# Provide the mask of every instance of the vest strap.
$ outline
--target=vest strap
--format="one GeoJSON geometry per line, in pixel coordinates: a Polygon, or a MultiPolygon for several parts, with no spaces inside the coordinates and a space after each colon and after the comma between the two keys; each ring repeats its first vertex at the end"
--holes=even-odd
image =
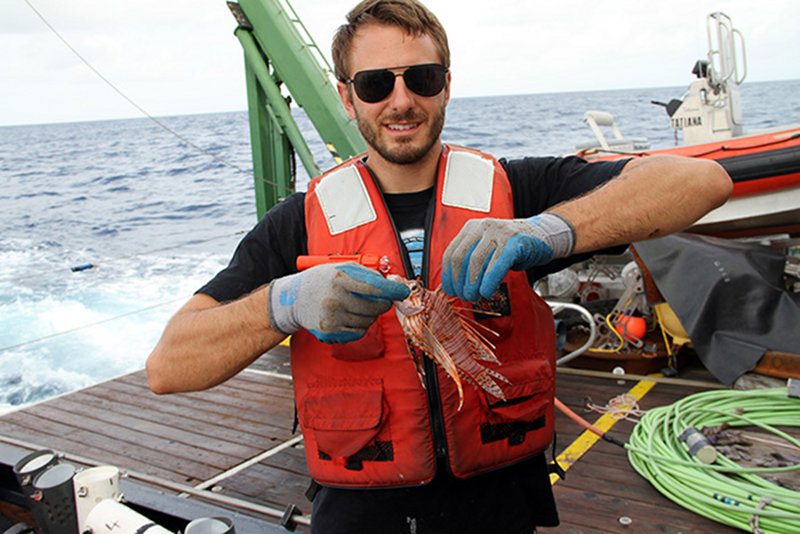
{"type": "Polygon", "coordinates": [[[556,454],[556,449],[557,435],[554,431],[551,450],[552,457],[552,461],[548,465],[548,473],[556,473],[561,480],[565,480],[566,476],[565,471],[559,463],[556,454]]]}

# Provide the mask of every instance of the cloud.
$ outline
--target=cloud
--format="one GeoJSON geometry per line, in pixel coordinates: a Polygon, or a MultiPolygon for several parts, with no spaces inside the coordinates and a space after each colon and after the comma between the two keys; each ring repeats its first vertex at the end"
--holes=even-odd
{"type": "MultiPolygon", "coordinates": [[[[189,0],[112,2],[104,3],[87,0],[72,0],[68,3],[51,0],[32,0],[37,9],[84,58],[125,94],[155,116],[221,110],[244,109],[245,103],[241,47],[232,33],[237,25],[224,2],[200,3],[189,0]]],[[[0,72],[5,73],[0,83],[0,124],[70,121],[106,118],[140,116],[139,112],[111,89],[63,44],[23,2],[16,2],[1,24],[0,47],[4,52],[0,59],[0,72]]]]}
{"type": "MultiPolygon", "coordinates": [[[[427,4],[447,28],[453,56],[453,97],[636,87],[685,86],[691,81],[691,65],[706,54],[705,17],[720,6],[717,0],[678,0],[667,2],[567,0],[556,2],[506,0],[496,5],[458,0],[429,0],[427,4]]],[[[156,116],[242,109],[246,107],[242,52],[233,34],[236,24],[223,0],[131,0],[124,2],[101,2],[97,0],[29,0],[90,63],[141,106],[156,116]]],[[[139,112],[110,89],[63,45],[23,1],[6,2],[0,25],[0,124],[70,121],[139,116],[139,112]]],[[[749,0],[727,0],[723,8],[746,37],[749,81],[800,78],[800,69],[793,53],[800,47],[800,11],[793,0],[764,0],[757,5],[749,0]]],[[[292,0],[295,9],[326,55],[334,32],[356,0],[292,0]]]]}

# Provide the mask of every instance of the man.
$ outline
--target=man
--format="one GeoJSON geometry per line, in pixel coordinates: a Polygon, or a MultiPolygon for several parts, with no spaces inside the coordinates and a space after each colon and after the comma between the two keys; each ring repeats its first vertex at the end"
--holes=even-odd
{"type": "Polygon", "coordinates": [[[596,251],[666,234],[684,228],[729,197],[731,180],[715,162],[668,157],[590,164],[577,158],[531,158],[507,163],[467,149],[442,145],[440,135],[450,94],[449,52],[445,32],[435,17],[416,0],[366,0],[353,9],[334,39],[333,53],[341,99],[369,145],[366,156],[349,161],[312,182],[307,194],[295,194],[269,212],[242,242],[230,264],[174,315],[146,365],[151,388],[156,393],[205,389],[229,379],[291,333],[295,397],[311,475],[320,485],[312,506],[315,532],[533,532],[536,526],[558,523],[543,452],[553,437],[554,331],[548,306],[533,294],[525,274],[596,251]],[[406,286],[358,264],[322,265],[297,273],[294,259],[305,254],[386,254],[392,273],[419,278],[432,289],[441,283],[449,294],[500,313],[478,316],[500,333],[497,348],[504,400],[465,384],[463,408],[452,383],[427,360],[421,383],[391,305],[409,295],[406,286]]]}

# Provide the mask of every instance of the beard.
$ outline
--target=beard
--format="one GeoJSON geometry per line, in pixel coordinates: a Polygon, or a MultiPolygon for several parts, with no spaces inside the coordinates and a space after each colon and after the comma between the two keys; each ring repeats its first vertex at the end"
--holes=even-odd
{"type": "MultiPolygon", "coordinates": [[[[435,110],[427,127],[427,131],[419,132],[424,136],[420,139],[387,140],[381,137],[381,126],[370,121],[356,111],[357,127],[367,143],[383,158],[393,164],[412,164],[421,160],[438,142],[445,120],[445,108],[444,104],[435,110]]],[[[388,119],[392,121],[422,121],[425,127],[424,121],[428,117],[423,114],[410,110],[406,113],[389,115],[388,119]]]]}

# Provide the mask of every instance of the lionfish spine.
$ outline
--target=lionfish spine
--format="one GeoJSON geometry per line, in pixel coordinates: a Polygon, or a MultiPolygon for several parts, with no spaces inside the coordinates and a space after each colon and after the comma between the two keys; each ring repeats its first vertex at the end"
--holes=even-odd
{"type": "MultiPolygon", "coordinates": [[[[441,366],[454,382],[458,390],[459,398],[459,411],[463,403],[462,377],[478,389],[482,390],[499,399],[505,400],[505,396],[498,382],[511,383],[508,379],[498,372],[483,365],[478,360],[501,364],[494,354],[494,347],[478,329],[483,327],[475,321],[460,314],[453,304],[455,299],[450,298],[439,288],[433,291],[425,289],[417,282],[405,280],[400,277],[392,277],[396,280],[406,283],[412,291],[406,300],[396,305],[397,314],[407,339],[425,355],[441,366]]],[[[421,363],[415,359],[421,379],[424,374],[421,363]]]]}

